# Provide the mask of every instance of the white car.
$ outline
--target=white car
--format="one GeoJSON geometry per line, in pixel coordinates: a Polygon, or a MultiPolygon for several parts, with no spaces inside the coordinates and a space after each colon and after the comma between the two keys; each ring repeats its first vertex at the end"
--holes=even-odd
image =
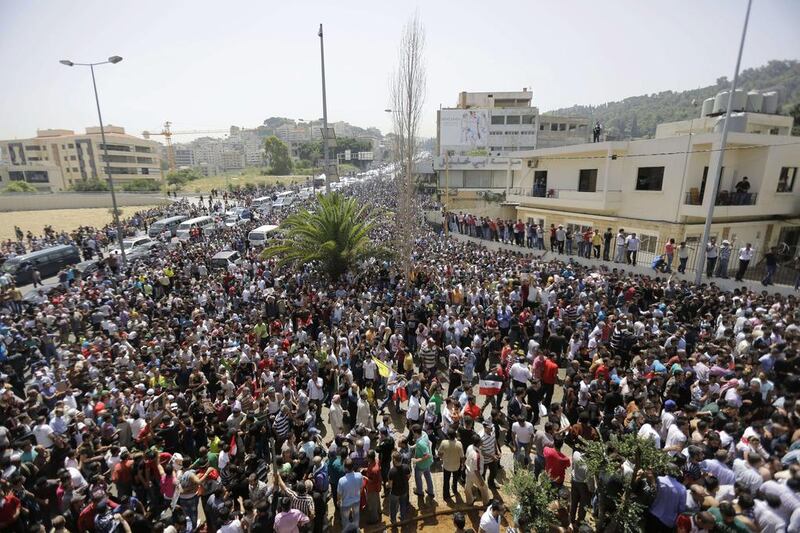
{"type": "MultiPolygon", "coordinates": [[[[123,246],[126,254],[129,254],[139,248],[148,248],[153,241],[150,237],[144,236],[134,237],[123,239],[123,246]]],[[[109,254],[114,255],[119,255],[121,252],[119,248],[114,248],[109,251],[109,254]]]]}
{"type": "Polygon", "coordinates": [[[228,215],[224,220],[224,225],[229,228],[239,225],[245,224],[250,221],[247,219],[242,219],[237,215],[228,215]]]}

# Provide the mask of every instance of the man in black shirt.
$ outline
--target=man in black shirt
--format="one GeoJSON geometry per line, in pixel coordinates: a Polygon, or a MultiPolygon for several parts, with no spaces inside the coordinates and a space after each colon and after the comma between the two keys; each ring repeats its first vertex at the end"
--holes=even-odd
{"type": "Polygon", "coordinates": [[[604,244],[603,249],[603,261],[609,261],[610,259],[611,242],[614,235],[611,228],[607,228],[603,235],[603,240],[604,244]]]}
{"type": "Polygon", "coordinates": [[[396,519],[398,508],[400,513],[400,521],[404,520],[408,516],[409,504],[409,480],[411,473],[410,467],[403,463],[399,452],[394,452],[392,456],[392,467],[389,471],[387,488],[389,492],[389,498],[390,516],[392,524],[396,524],[396,519]]]}

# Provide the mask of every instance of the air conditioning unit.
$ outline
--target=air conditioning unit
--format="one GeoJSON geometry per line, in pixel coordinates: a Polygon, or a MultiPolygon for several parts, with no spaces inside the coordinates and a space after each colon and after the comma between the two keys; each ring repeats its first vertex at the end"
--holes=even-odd
{"type": "Polygon", "coordinates": [[[529,168],[538,168],[538,163],[539,163],[538,159],[529,159],[527,162],[528,169],[529,168]]]}

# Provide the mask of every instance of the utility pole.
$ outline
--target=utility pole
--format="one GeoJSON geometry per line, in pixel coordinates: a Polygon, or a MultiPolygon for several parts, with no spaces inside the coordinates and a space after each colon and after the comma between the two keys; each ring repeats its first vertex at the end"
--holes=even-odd
{"type": "Polygon", "coordinates": [[[326,175],[325,186],[326,194],[330,194],[330,184],[329,153],[328,134],[327,111],[326,92],[325,71],[324,48],[323,25],[320,23],[318,34],[320,41],[321,63],[322,94],[323,114],[323,127],[322,131],[323,153],[323,167],[326,175]]]}
{"type": "Polygon", "coordinates": [[[449,151],[445,151],[445,173],[446,177],[445,190],[445,218],[444,231],[445,237],[449,236],[449,151]]]}
{"type": "Polygon", "coordinates": [[[710,232],[719,186],[721,169],[725,150],[732,112],[733,96],[737,87],[739,71],[751,8],[752,0],[748,0],[744,23],[742,31],[734,75],[727,103],[725,120],[722,132],[719,150],[712,152],[708,175],[711,179],[711,186],[708,209],[701,242],[699,247],[695,269],[695,283],[699,285],[702,279],[706,257],[706,246],[710,236],[710,232]]]}

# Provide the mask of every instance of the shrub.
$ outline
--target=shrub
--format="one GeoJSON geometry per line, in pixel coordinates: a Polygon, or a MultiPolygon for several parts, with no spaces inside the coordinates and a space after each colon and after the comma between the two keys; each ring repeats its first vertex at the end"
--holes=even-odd
{"type": "Polygon", "coordinates": [[[129,192],[141,192],[160,191],[161,185],[157,180],[142,178],[140,179],[136,179],[123,184],[122,189],[129,192]]]}
{"type": "Polygon", "coordinates": [[[90,179],[83,179],[76,182],[72,185],[72,190],[80,192],[108,191],[108,185],[106,181],[102,181],[96,178],[92,178],[90,179]]]}
{"type": "Polygon", "coordinates": [[[3,191],[5,193],[22,193],[37,192],[37,188],[31,184],[23,181],[13,181],[6,186],[3,191]]]}

